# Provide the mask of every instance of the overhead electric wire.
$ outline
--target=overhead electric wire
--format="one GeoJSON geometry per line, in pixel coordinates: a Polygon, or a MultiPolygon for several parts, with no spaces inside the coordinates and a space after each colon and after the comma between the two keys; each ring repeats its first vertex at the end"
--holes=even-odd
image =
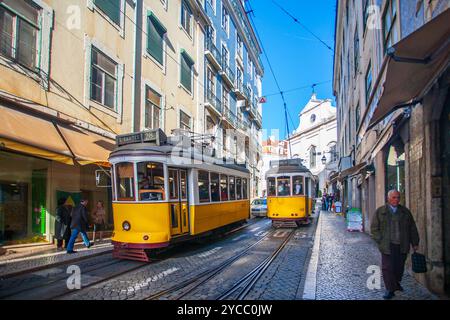
{"type": "MultiPolygon", "coordinates": [[[[331,80],[327,80],[329,81],[318,82],[320,83],[314,83],[307,85],[291,89],[283,91],[284,94],[288,93],[305,89],[310,88],[314,86],[315,87],[319,85],[325,84],[333,81],[331,80]]],[[[275,92],[273,93],[264,95],[264,97],[268,97],[278,95],[281,93],[279,92],[275,92]]]]}
{"type": "Polygon", "coordinates": [[[302,27],[312,35],[319,41],[324,45],[331,51],[334,52],[334,51],[329,45],[314,33],[302,23],[301,23],[299,19],[298,19],[290,13],[284,8],[276,2],[273,0],[271,1],[287,15],[294,20],[294,22],[298,24],[302,27]]]}

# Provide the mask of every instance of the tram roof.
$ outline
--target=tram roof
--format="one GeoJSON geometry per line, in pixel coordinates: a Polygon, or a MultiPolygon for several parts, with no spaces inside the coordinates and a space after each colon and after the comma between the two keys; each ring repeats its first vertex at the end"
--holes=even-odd
{"type": "Polygon", "coordinates": [[[302,164],[301,159],[287,159],[285,160],[275,160],[270,162],[270,168],[266,173],[266,177],[270,176],[271,175],[283,174],[302,173],[308,173],[312,174],[309,169],[302,164]]]}

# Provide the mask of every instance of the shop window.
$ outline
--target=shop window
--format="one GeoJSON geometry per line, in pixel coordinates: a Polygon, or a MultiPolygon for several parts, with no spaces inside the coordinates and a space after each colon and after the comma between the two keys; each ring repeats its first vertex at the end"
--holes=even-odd
{"type": "Polygon", "coordinates": [[[230,200],[234,200],[236,199],[235,184],[235,177],[229,177],[229,184],[230,196],[230,200]]]}
{"type": "Polygon", "coordinates": [[[276,196],[276,182],[275,178],[268,178],[267,184],[268,192],[268,196],[276,196]]]}
{"type": "Polygon", "coordinates": [[[277,180],[278,196],[290,196],[290,177],[279,177],[277,180]]]}
{"type": "Polygon", "coordinates": [[[137,166],[138,181],[139,195],[139,200],[144,201],[160,201],[165,200],[165,196],[164,183],[165,180],[164,175],[164,169],[163,164],[159,163],[151,162],[140,162],[137,166]]]}
{"type": "Polygon", "coordinates": [[[134,188],[134,167],[133,163],[126,162],[124,163],[120,163],[116,165],[116,183],[117,201],[135,201],[134,188]]]}
{"type": "Polygon", "coordinates": [[[242,198],[242,179],[240,178],[236,178],[236,200],[241,200],[242,198]]]}
{"type": "Polygon", "coordinates": [[[172,199],[178,199],[178,171],[176,170],[169,170],[169,198],[172,199]]]}
{"type": "Polygon", "coordinates": [[[198,174],[198,181],[199,197],[199,201],[204,203],[205,202],[210,202],[209,175],[209,173],[205,171],[199,171],[198,174]]]}
{"type": "Polygon", "coordinates": [[[228,201],[228,177],[225,175],[221,175],[220,178],[220,183],[221,201],[228,201]]]}
{"type": "Polygon", "coordinates": [[[215,173],[211,173],[211,198],[212,202],[219,202],[220,200],[220,187],[219,174],[215,173]]]}
{"type": "Polygon", "coordinates": [[[303,195],[304,190],[303,189],[303,177],[301,176],[294,176],[293,179],[293,194],[296,195],[303,195]]]}

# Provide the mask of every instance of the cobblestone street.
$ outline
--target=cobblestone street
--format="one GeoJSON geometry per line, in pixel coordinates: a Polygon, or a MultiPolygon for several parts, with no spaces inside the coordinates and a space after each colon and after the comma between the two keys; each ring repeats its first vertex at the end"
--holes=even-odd
{"type": "MultiPolygon", "coordinates": [[[[368,234],[364,233],[346,231],[345,218],[323,211],[322,210],[317,228],[315,241],[320,241],[320,249],[318,253],[318,262],[316,276],[316,282],[315,299],[320,300],[381,300],[385,289],[383,281],[381,281],[381,288],[370,290],[367,286],[367,280],[373,273],[367,273],[368,266],[379,266],[381,275],[381,256],[375,243],[368,234]]],[[[404,292],[396,292],[395,300],[431,300],[438,299],[412,277],[410,270],[406,266],[402,284],[404,292]]],[[[308,277],[312,274],[308,272],[308,277]]]]}

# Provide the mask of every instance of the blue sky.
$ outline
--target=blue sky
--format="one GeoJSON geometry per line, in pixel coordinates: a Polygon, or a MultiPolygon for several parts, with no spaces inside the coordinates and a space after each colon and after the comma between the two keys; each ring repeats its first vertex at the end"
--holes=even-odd
{"type": "MultiPolygon", "coordinates": [[[[334,99],[332,93],[333,53],[320,42],[287,15],[270,0],[249,0],[251,6],[254,11],[253,20],[281,88],[284,91],[326,81],[330,81],[315,88],[318,99],[329,98],[334,99]]],[[[274,0],[332,48],[334,49],[335,10],[336,0],[274,0]]],[[[269,134],[271,129],[280,129],[280,138],[284,137],[286,131],[282,99],[280,95],[270,95],[279,91],[267,63],[266,57],[262,54],[261,58],[264,64],[265,72],[263,80],[263,95],[268,95],[267,103],[263,104],[263,128],[268,130],[269,134]]],[[[296,129],[299,123],[298,114],[311,96],[312,88],[303,89],[284,93],[290,115],[288,119],[290,132],[296,129]]]]}

